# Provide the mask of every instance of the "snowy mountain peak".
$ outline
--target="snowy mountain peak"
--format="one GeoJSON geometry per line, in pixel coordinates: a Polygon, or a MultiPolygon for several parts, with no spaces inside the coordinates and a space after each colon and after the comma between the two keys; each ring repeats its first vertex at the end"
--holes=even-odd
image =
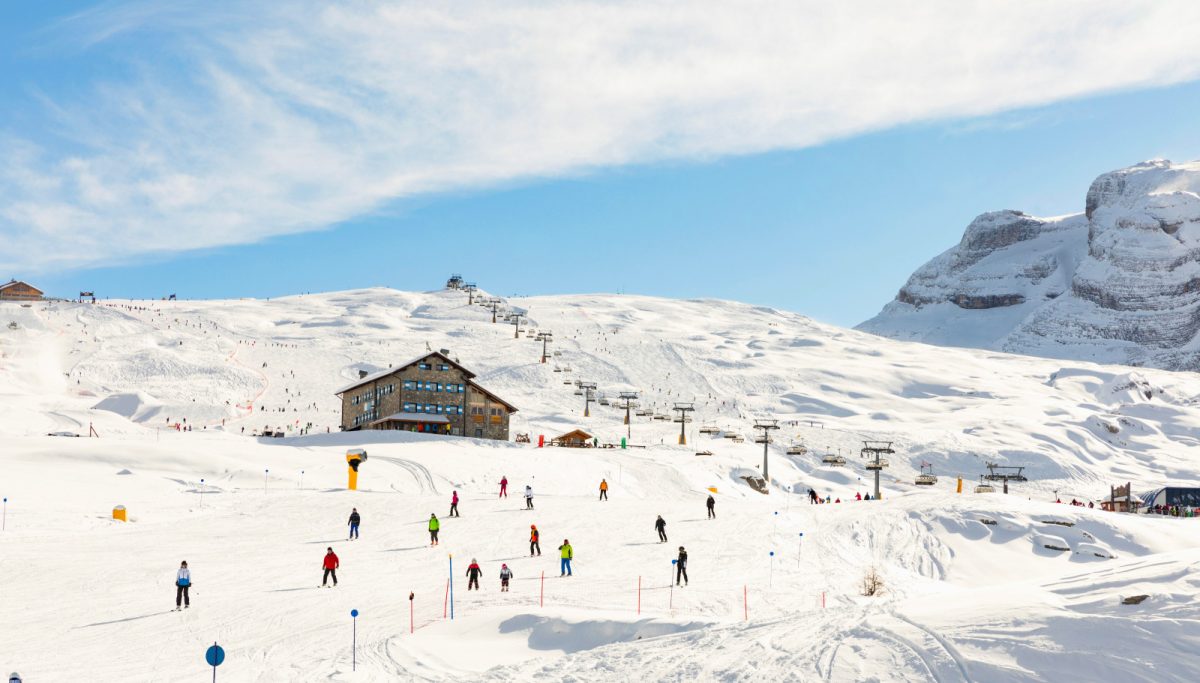
{"type": "Polygon", "coordinates": [[[1012,210],[984,213],[971,222],[959,244],[918,269],[879,315],[860,325],[859,329],[890,337],[953,346],[971,346],[1059,358],[1072,358],[1179,369],[1200,368],[1200,162],[1177,163],[1159,158],[1100,175],[1087,190],[1084,213],[1054,218],[1040,218],[1012,210]]]}

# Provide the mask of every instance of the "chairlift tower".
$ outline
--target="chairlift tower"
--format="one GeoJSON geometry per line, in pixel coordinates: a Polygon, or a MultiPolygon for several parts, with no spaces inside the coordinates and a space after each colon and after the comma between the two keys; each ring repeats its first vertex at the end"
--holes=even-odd
{"type": "Polygon", "coordinates": [[[535,340],[543,342],[543,352],[541,358],[541,364],[546,364],[548,357],[547,344],[553,341],[551,331],[542,331],[537,334],[535,340]]]}
{"type": "Polygon", "coordinates": [[[766,490],[769,494],[770,487],[769,486],[770,482],[768,466],[769,446],[771,442],[770,435],[770,431],[781,429],[776,419],[756,419],[753,428],[762,432],[760,437],[756,439],[756,442],[761,442],[764,447],[764,453],[762,470],[764,482],[766,483],[766,490]]]}
{"type": "Polygon", "coordinates": [[[523,317],[525,317],[525,313],[519,313],[514,311],[510,314],[512,322],[514,326],[514,339],[519,338],[520,332],[520,322],[523,317]]]}
{"type": "Polygon", "coordinates": [[[474,293],[478,289],[475,283],[466,283],[463,288],[468,294],[469,299],[468,301],[468,305],[472,305],[474,303],[473,298],[474,293]]]}
{"type": "Polygon", "coordinates": [[[492,322],[494,325],[497,321],[497,315],[501,301],[499,298],[492,298],[487,301],[491,305],[492,311],[492,322]]]}
{"type": "Polygon", "coordinates": [[[686,445],[686,424],[691,421],[687,413],[695,411],[694,403],[676,402],[672,410],[679,413],[679,416],[673,420],[681,424],[681,432],[678,440],[679,445],[686,445]]]}
{"type": "Polygon", "coordinates": [[[635,402],[638,398],[638,392],[621,392],[619,398],[623,403],[619,406],[625,410],[624,423],[627,427],[627,439],[631,441],[631,409],[637,406],[635,402]]]}
{"type": "Polygon", "coordinates": [[[1023,473],[1024,466],[1004,466],[989,462],[985,464],[990,473],[986,475],[982,475],[982,479],[993,481],[999,481],[1003,482],[1003,493],[1008,494],[1008,481],[1023,482],[1029,481],[1023,473]]]}
{"type": "Polygon", "coordinates": [[[594,401],[594,397],[593,393],[597,387],[596,383],[592,382],[585,382],[581,381],[577,383],[578,388],[582,391],[585,399],[585,408],[584,417],[590,417],[590,403],[594,401]]]}
{"type": "Polygon", "coordinates": [[[882,469],[889,466],[889,461],[880,457],[884,454],[892,455],[896,452],[892,449],[892,442],[874,441],[863,441],[864,446],[861,452],[861,457],[868,457],[873,455],[874,459],[866,464],[866,469],[874,471],[875,489],[875,500],[880,499],[880,473],[882,469]]]}

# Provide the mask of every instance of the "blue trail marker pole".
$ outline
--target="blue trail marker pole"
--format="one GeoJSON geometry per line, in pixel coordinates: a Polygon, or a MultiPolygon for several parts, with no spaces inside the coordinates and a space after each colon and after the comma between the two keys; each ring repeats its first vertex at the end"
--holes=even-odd
{"type": "Polygon", "coordinates": [[[800,532],[799,535],[798,545],[797,564],[798,568],[800,565],[800,561],[802,550],[802,541],[804,536],[804,532],[800,532]]]}
{"type": "Polygon", "coordinates": [[[205,478],[200,479],[199,505],[202,509],[203,503],[203,496],[205,484],[205,478]]]}
{"type": "Polygon", "coordinates": [[[769,554],[770,558],[770,568],[769,583],[769,587],[773,588],[773,570],[775,553],[772,549],[769,554]]]}
{"type": "Polygon", "coordinates": [[[299,485],[298,488],[302,489],[303,487],[303,482],[304,470],[301,470],[300,473],[299,485]]]}
{"type": "Polygon", "coordinates": [[[4,530],[6,527],[6,515],[7,501],[7,497],[3,497],[3,512],[1,517],[0,515],[0,530],[4,530]]]}
{"type": "Polygon", "coordinates": [[[454,575],[452,554],[449,554],[449,588],[450,610],[450,617],[452,621],[454,618],[454,605],[453,582],[454,575]]]}
{"type": "Polygon", "coordinates": [[[356,671],[356,619],[360,612],[356,609],[352,609],[350,613],[352,617],[352,671],[356,671]]]}
{"type": "Polygon", "coordinates": [[[225,658],[225,651],[214,640],[214,644],[206,650],[205,657],[206,662],[213,668],[213,681],[216,682],[216,671],[218,666],[222,664],[225,658]]]}
{"type": "Polygon", "coordinates": [[[264,470],[264,492],[266,492],[268,486],[269,468],[264,470]]]}
{"type": "Polygon", "coordinates": [[[673,590],[674,582],[675,566],[679,560],[676,559],[671,559],[672,571],[669,577],[669,589],[670,593],[669,602],[669,609],[673,609],[673,590]]]}

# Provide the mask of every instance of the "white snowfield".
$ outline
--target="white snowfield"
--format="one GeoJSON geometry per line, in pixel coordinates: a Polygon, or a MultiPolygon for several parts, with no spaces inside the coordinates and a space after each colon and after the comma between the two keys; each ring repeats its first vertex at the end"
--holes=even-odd
{"type": "Polygon", "coordinates": [[[1193,681],[1200,668],[1200,520],[1134,516],[1052,503],[1054,496],[1095,500],[1129,480],[1139,492],[1167,484],[1196,485],[1200,382],[1194,375],[904,343],[816,323],[796,314],[734,303],[604,295],[537,297],[505,302],[529,312],[529,329],[553,331],[550,363],[539,363],[542,345],[456,292],[410,293],[376,289],[258,301],[0,304],[0,495],[8,498],[0,541],[0,670],[20,672],[26,682],[208,680],[203,651],[216,640],[227,650],[218,681],[1193,681]],[[519,407],[511,431],[531,434],[533,445],[390,432],[338,433],[337,390],[358,376],[420,355],[427,347],[460,359],[485,387],[519,407]],[[621,410],[596,403],[587,419],[572,380],[593,381],[610,405],[622,389],[642,390],[642,408],[667,415],[675,401],[696,402],[686,446],[675,445],[680,425],[635,415],[630,449],[537,449],[536,442],[579,427],[612,444],[626,434],[621,410]],[[880,501],[854,501],[873,487],[858,450],[874,438],[895,442],[880,501]],[[973,493],[986,462],[1024,466],[1031,480],[1005,495],[973,493]],[[741,477],[761,475],[762,446],[752,443],[754,418],[780,419],[770,450],[770,494],[755,492],[741,477]],[[184,559],[192,571],[191,608],[173,613],[176,570],[184,559]],[[673,588],[668,579],[680,544],[688,548],[690,585],[673,588]],[[357,491],[347,491],[345,451],[366,448],[357,491]],[[337,588],[319,588],[327,546],[340,557],[337,588]],[[574,548],[573,576],[560,578],[558,549],[566,538],[574,548]],[[884,580],[880,596],[860,595],[863,576],[873,567],[884,580]],[[483,567],[482,590],[467,592],[465,572],[473,557],[483,567]],[[933,488],[912,483],[923,461],[941,478],[933,488]],[[360,540],[346,540],[351,507],[363,514],[360,540]],[[455,619],[443,619],[452,554],[455,619]],[[707,425],[747,437],[744,443],[699,433],[707,425]],[[429,514],[441,519],[441,545],[429,547],[429,514]],[[529,557],[530,524],[541,530],[541,557],[529,557]],[[509,593],[498,590],[502,562],[516,574],[509,593]],[[809,505],[808,487],[842,503],[809,505]],[[716,488],[716,520],[706,519],[707,489],[716,488]],[[446,517],[453,490],[461,496],[461,518],[446,517]],[[669,542],[657,542],[655,515],[666,518],[669,542]],[[822,465],[822,456],[841,452],[847,467],[822,465]],[[282,439],[250,436],[265,427],[290,434],[282,439]],[[520,493],[529,483],[536,509],[526,510],[520,493]],[[129,522],[111,520],[114,505],[126,505],[129,522]],[[610,482],[610,501],[598,501],[600,479],[610,482]],[[100,438],[50,437],[50,432],[90,433],[100,438]],[[360,610],[353,654],[351,609],[360,610]],[[496,497],[505,475],[511,497],[496,497]]]}

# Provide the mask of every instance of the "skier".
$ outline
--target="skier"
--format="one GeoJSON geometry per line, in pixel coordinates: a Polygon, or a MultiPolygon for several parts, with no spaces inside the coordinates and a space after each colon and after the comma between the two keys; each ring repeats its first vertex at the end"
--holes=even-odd
{"type": "Polygon", "coordinates": [[[607,500],[608,496],[607,493],[609,488],[606,479],[602,479],[600,485],[600,489],[599,500],[607,500]]]}
{"type": "Polygon", "coordinates": [[[818,496],[814,489],[809,488],[808,492],[810,504],[817,504],[819,500],[818,496]]]}
{"type": "Polygon", "coordinates": [[[715,512],[715,501],[714,497],[710,494],[707,498],[706,504],[708,516],[711,519],[716,517],[715,512]]]}
{"type": "Polygon", "coordinates": [[[666,523],[664,519],[659,515],[655,523],[655,528],[659,536],[660,542],[667,542],[668,538],[665,531],[666,523]]]}
{"type": "Polygon", "coordinates": [[[676,566],[676,585],[678,586],[681,577],[685,586],[686,586],[688,582],[686,567],[688,556],[684,547],[680,545],[676,566]]]}
{"type": "Polygon", "coordinates": [[[536,549],[536,555],[541,556],[539,536],[540,535],[536,525],[531,525],[530,540],[530,556],[533,557],[536,549]]]}
{"type": "Polygon", "coordinates": [[[533,502],[533,492],[531,486],[527,485],[525,488],[526,509],[534,509],[533,502]]]}
{"type": "Polygon", "coordinates": [[[500,484],[500,492],[498,497],[507,497],[507,489],[508,481],[506,476],[502,476],[500,484]]]}
{"type": "Polygon", "coordinates": [[[475,558],[473,558],[467,570],[466,574],[469,580],[468,586],[467,590],[479,590],[479,578],[482,572],[475,558]]]}
{"type": "Polygon", "coordinates": [[[348,524],[350,528],[349,535],[349,540],[356,540],[359,536],[359,527],[361,518],[356,508],[352,508],[352,512],[349,517],[348,524]]]}
{"type": "Polygon", "coordinates": [[[508,568],[507,564],[502,564],[502,567],[500,571],[501,587],[501,592],[509,592],[509,582],[513,575],[512,571],[508,568]]]}
{"type": "Polygon", "coordinates": [[[336,575],[336,571],[340,566],[339,560],[337,556],[334,552],[331,547],[327,547],[327,552],[323,561],[323,566],[324,572],[322,586],[326,586],[328,580],[332,578],[334,588],[338,583],[336,575]]]}
{"type": "Polygon", "coordinates": [[[459,498],[456,490],[452,492],[451,506],[449,516],[454,517],[459,516],[457,506],[458,506],[459,498]]]}
{"type": "Polygon", "coordinates": [[[573,549],[568,540],[564,539],[563,545],[559,546],[561,560],[560,565],[560,576],[572,576],[571,565],[571,561],[573,558],[573,549]]]}
{"type": "Polygon", "coordinates": [[[191,584],[190,575],[190,571],[186,561],[183,561],[177,573],[177,578],[175,584],[177,588],[175,611],[180,611],[181,602],[185,608],[190,607],[190,602],[189,589],[191,584]]]}
{"type": "Polygon", "coordinates": [[[857,492],[856,493],[856,501],[860,501],[862,500],[862,496],[861,493],[857,492]]]}
{"type": "Polygon", "coordinates": [[[431,515],[428,525],[431,541],[431,546],[435,546],[438,545],[438,533],[440,529],[440,523],[435,514],[431,514],[431,515]]]}

